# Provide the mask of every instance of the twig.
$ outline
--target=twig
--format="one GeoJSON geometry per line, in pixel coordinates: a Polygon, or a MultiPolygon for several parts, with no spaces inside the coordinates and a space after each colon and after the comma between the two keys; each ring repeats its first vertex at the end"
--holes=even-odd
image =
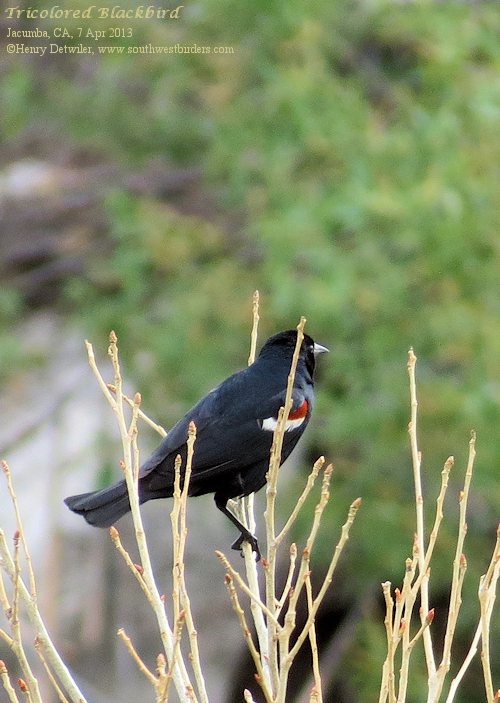
{"type": "Polygon", "coordinates": [[[457,622],[462,600],[461,601],[462,586],[467,564],[463,551],[464,542],[467,531],[466,515],[470,486],[472,478],[475,455],[475,446],[476,434],[472,431],[469,443],[469,452],[465,476],[464,489],[460,492],[459,503],[459,525],[457,543],[454,557],[451,590],[446,628],[441,662],[435,675],[430,678],[428,703],[437,703],[441,694],[446,676],[451,666],[451,650],[457,622]]]}
{"type": "Polygon", "coordinates": [[[117,634],[123,642],[130,655],[135,662],[139,670],[153,686],[156,688],[158,680],[148,668],[137,652],[130,638],[122,627],[117,632],[117,634]]]}
{"type": "Polygon", "coordinates": [[[411,618],[415,599],[417,594],[411,587],[417,569],[419,548],[415,537],[413,558],[406,559],[406,571],[401,596],[404,607],[403,615],[398,618],[393,629],[393,635],[396,647],[402,639],[402,650],[397,702],[402,703],[406,700],[410,660],[412,650],[409,646],[410,640],[410,634],[411,618]]]}
{"type": "Polygon", "coordinates": [[[135,564],[132,560],[127,550],[123,547],[118,530],[113,525],[109,529],[109,533],[112,541],[117,550],[120,554],[128,567],[137,581],[148,601],[153,608],[154,605],[154,601],[151,593],[144,579],[142,566],[135,564]]]}
{"type": "Polygon", "coordinates": [[[172,596],[174,621],[178,620],[181,608],[180,599],[180,593],[181,589],[180,582],[180,573],[181,567],[179,554],[180,550],[180,531],[179,526],[181,499],[181,469],[182,459],[180,455],[177,455],[174,461],[173,507],[170,515],[171,519],[172,537],[172,580],[173,584],[172,589],[172,596]]]}
{"type": "Polygon", "coordinates": [[[386,630],[387,646],[388,651],[386,660],[384,664],[384,672],[379,703],[384,703],[387,698],[389,698],[390,703],[395,703],[396,699],[395,692],[395,685],[394,662],[395,640],[393,632],[393,619],[394,601],[391,594],[391,582],[387,581],[382,584],[383,593],[386,606],[386,613],[384,621],[386,630]]]}
{"type": "Polygon", "coordinates": [[[238,618],[247,646],[255,665],[257,673],[256,679],[262,690],[267,703],[273,703],[274,699],[271,691],[268,687],[267,682],[262,665],[260,654],[256,647],[246,620],[244,611],[240,604],[236,590],[234,586],[233,579],[230,574],[225,574],[225,582],[233,608],[238,618]]]}
{"type": "MultiPolygon", "coordinates": [[[[57,677],[73,703],[86,703],[83,695],[55,647],[50,637],[37,605],[35,579],[32,567],[28,566],[29,580],[29,587],[25,583],[19,572],[19,567],[11,556],[4,533],[0,529],[0,546],[1,566],[13,583],[16,596],[23,605],[30,621],[35,631],[36,642],[45,656],[52,670],[57,677]]],[[[23,524],[17,501],[16,495],[10,477],[9,466],[3,461],[2,468],[9,482],[9,490],[16,514],[18,538],[23,546],[26,555],[29,555],[25,538],[23,524]]],[[[29,684],[29,691],[36,701],[40,699],[40,694],[36,680],[32,674],[25,674],[29,684]]],[[[21,655],[21,663],[26,659],[21,641],[21,649],[16,650],[16,656],[21,655]]],[[[1,585],[0,590],[3,606],[6,597],[3,585],[1,585]]],[[[14,640],[21,635],[18,631],[18,635],[14,634],[14,640]]]]}
{"type": "Polygon", "coordinates": [[[288,652],[288,645],[290,636],[295,626],[295,617],[298,600],[305,582],[305,580],[310,568],[310,557],[319,529],[322,515],[329,499],[329,486],[333,468],[330,463],[326,468],[324,472],[320,499],[315,509],[313,523],[303,551],[299,571],[295,585],[289,601],[289,605],[285,619],[285,626],[287,637],[283,637],[280,641],[280,655],[283,660],[288,652]]]}
{"type": "Polygon", "coordinates": [[[2,461],[1,466],[7,481],[7,486],[9,494],[14,510],[17,528],[19,535],[19,539],[24,551],[28,572],[30,593],[33,600],[36,601],[37,596],[35,579],[30,552],[29,551],[22,523],[21,516],[17,499],[12,482],[10,469],[6,461],[2,461]]]}
{"type": "MultiPolygon", "coordinates": [[[[149,600],[158,623],[160,634],[167,658],[170,662],[173,655],[174,643],[173,632],[166,615],[163,601],[156,585],[139,507],[139,503],[135,477],[138,472],[137,461],[138,457],[136,453],[132,457],[132,440],[135,435],[138,412],[133,415],[131,425],[127,427],[123,410],[123,400],[122,381],[118,356],[117,339],[115,332],[111,332],[108,353],[111,359],[114,372],[114,396],[109,389],[96,365],[94,352],[91,344],[86,342],[89,363],[101,389],[117,418],[122,443],[124,471],[129,497],[137,544],[140,556],[144,582],[150,594],[149,600]]],[[[173,668],[172,674],[176,689],[182,702],[188,703],[192,698],[189,692],[192,688],[186,668],[182,658],[178,657],[173,668]]],[[[138,406],[137,395],[133,403],[138,406]]]]}
{"type": "Polygon", "coordinates": [[[0,659],[0,677],[2,681],[2,684],[6,692],[9,699],[10,703],[19,703],[19,700],[15,691],[10,682],[8,671],[4,662],[0,659]]]}
{"type": "Polygon", "coordinates": [[[293,578],[295,570],[296,561],[297,555],[297,547],[295,543],[292,543],[290,547],[290,561],[289,568],[287,576],[283,590],[281,598],[277,601],[276,606],[276,617],[278,617],[281,612],[286,600],[289,596],[292,585],[293,578]]]}
{"type": "Polygon", "coordinates": [[[68,700],[65,695],[51,669],[37,640],[35,638],[35,649],[41,661],[47,676],[51,684],[55,691],[60,703],[68,703],[68,700]]]}
{"type": "Polygon", "coordinates": [[[277,630],[281,631],[282,627],[274,615],[260,599],[245,582],[239,573],[233,568],[225,555],[221,551],[216,551],[216,554],[224,566],[227,571],[236,582],[243,592],[249,597],[250,601],[256,604],[271,622],[272,621],[277,630]]]}
{"type": "Polygon", "coordinates": [[[488,604],[490,600],[488,590],[483,588],[482,582],[479,591],[479,596],[481,612],[481,637],[482,643],[481,660],[486,693],[486,698],[489,703],[493,703],[494,697],[493,683],[491,670],[489,637],[491,612],[488,604]]]}
{"type": "Polygon", "coordinates": [[[12,636],[10,646],[18,661],[24,677],[24,688],[23,692],[31,697],[34,703],[42,703],[38,682],[29,663],[24,647],[19,617],[19,597],[27,590],[20,573],[19,556],[19,544],[20,538],[18,529],[15,534],[14,541],[14,557],[10,555],[4,533],[0,530],[0,555],[2,563],[13,584],[13,590],[12,603],[8,617],[12,636]]]}
{"type": "MultiPolygon", "coordinates": [[[[314,680],[313,694],[311,695],[311,699],[316,703],[323,703],[321,678],[319,664],[318,648],[317,643],[315,626],[313,617],[312,624],[308,631],[308,635],[311,647],[312,665],[314,680]]],[[[307,575],[305,584],[307,600],[308,612],[311,613],[313,606],[313,599],[310,571],[307,575]]]]}
{"type": "MultiPolygon", "coordinates": [[[[244,559],[246,575],[248,586],[253,595],[250,603],[250,607],[259,645],[262,668],[262,675],[265,680],[264,684],[271,691],[271,677],[269,664],[268,631],[263,611],[257,604],[262,601],[261,596],[256,562],[250,545],[244,541],[242,548],[242,552],[244,559]]],[[[254,509],[254,493],[235,501],[235,508],[238,518],[249,531],[254,535],[256,528],[254,509]]],[[[253,296],[252,313],[252,325],[250,349],[248,362],[249,366],[255,361],[259,319],[259,293],[256,289],[253,296]]]]}
{"type": "MultiPolygon", "coordinates": [[[[302,317],[297,327],[297,338],[288,379],[284,406],[280,410],[278,414],[277,426],[274,432],[267,478],[265,519],[266,523],[267,547],[267,563],[265,575],[267,606],[272,613],[276,613],[276,562],[278,545],[276,541],[275,522],[275,507],[278,477],[281,461],[282,447],[286,425],[293,401],[292,396],[295,376],[304,334],[306,319],[302,317]]],[[[278,667],[278,641],[280,651],[285,647],[288,651],[289,635],[284,638],[282,633],[278,639],[278,633],[272,622],[268,622],[268,645],[267,650],[273,691],[276,693],[279,687],[283,688],[282,673],[278,667]]],[[[291,626],[287,626],[287,633],[291,633],[291,626]]]]}
{"type": "MultiPolygon", "coordinates": [[[[484,633],[486,640],[489,635],[489,623],[495,598],[496,587],[499,576],[500,568],[500,525],[497,531],[497,538],[492,557],[487,571],[485,575],[481,577],[478,595],[481,603],[481,599],[487,591],[488,595],[486,598],[487,604],[482,605],[480,619],[477,627],[469,650],[457,674],[451,683],[447,698],[445,703],[452,703],[454,699],[459,686],[472,660],[477,652],[478,644],[484,629],[484,633]],[[483,620],[485,616],[488,620],[488,626],[484,627],[483,620]]],[[[487,683],[485,679],[485,687],[489,687],[490,669],[489,661],[483,662],[483,674],[485,665],[488,671],[485,675],[488,679],[487,683]]],[[[496,701],[495,696],[487,702],[496,701]]],[[[490,687],[489,693],[491,696],[492,690],[490,687]]]]}
{"type": "MultiPolygon", "coordinates": [[[[340,538],[336,546],[325,576],[318,593],[314,598],[305,623],[293,646],[289,647],[290,636],[295,626],[296,588],[290,599],[289,607],[285,616],[285,622],[280,640],[280,678],[278,690],[276,697],[276,703],[285,703],[288,677],[291,666],[314,622],[318,610],[331,583],[333,575],[342,551],[349,537],[349,532],[362,501],[358,499],[351,504],[346,521],[342,527],[340,538]]],[[[301,565],[301,571],[308,558],[307,554],[301,565]]],[[[304,573],[301,577],[299,570],[298,581],[305,578],[304,573]]]]}
{"type": "MultiPolygon", "coordinates": [[[[21,578],[19,580],[19,596],[23,603],[29,618],[36,632],[36,638],[44,652],[53,670],[70,697],[72,703],[87,703],[85,698],[74,681],[70,673],[51,640],[36,603],[32,601],[31,594],[21,578]]],[[[0,529],[0,555],[2,559],[2,565],[9,577],[13,580],[15,573],[15,567],[6,542],[4,533],[0,529]]]]}
{"type": "Polygon", "coordinates": [[[283,540],[296,520],[309,494],[314,486],[316,479],[324,465],[326,459],[321,455],[314,464],[302,493],[298,499],[288,519],[280,532],[276,537],[276,542],[278,546],[283,540]]]}
{"type": "Polygon", "coordinates": [[[434,522],[426,552],[422,572],[419,568],[419,574],[412,587],[415,596],[420,589],[423,579],[428,577],[428,571],[436,542],[439,530],[443,517],[443,507],[445,495],[448,487],[449,475],[454,463],[454,457],[450,456],[446,461],[441,472],[441,487],[436,502],[436,513],[434,522]]]}
{"type": "Polygon", "coordinates": [[[252,314],[253,321],[251,335],[251,343],[249,356],[248,361],[248,366],[254,363],[256,355],[256,350],[258,334],[259,314],[259,291],[255,290],[253,295],[252,314]]]}
{"type": "MultiPolygon", "coordinates": [[[[180,645],[182,637],[182,633],[184,622],[184,613],[182,610],[175,621],[174,636],[174,645],[172,659],[169,665],[168,671],[165,674],[165,661],[163,655],[158,656],[158,671],[162,673],[161,682],[158,686],[158,694],[157,699],[158,703],[163,703],[167,701],[168,697],[169,688],[173,678],[173,669],[180,651],[180,645]]],[[[192,697],[188,690],[188,696],[192,697]]]]}
{"type": "MultiPolygon", "coordinates": [[[[420,588],[421,603],[423,612],[427,613],[429,609],[429,602],[428,579],[425,569],[424,519],[424,511],[421,478],[421,454],[418,448],[417,433],[417,415],[418,405],[416,389],[415,368],[417,359],[411,347],[408,353],[408,370],[410,386],[411,417],[408,429],[409,431],[415,490],[417,539],[419,550],[419,572],[424,574],[420,588]]],[[[429,678],[435,675],[436,669],[432,641],[429,629],[425,629],[424,634],[424,649],[429,678]]]]}
{"type": "MultiPolygon", "coordinates": [[[[410,626],[414,605],[424,579],[428,579],[428,571],[443,516],[443,505],[448,483],[450,471],[453,465],[453,457],[449,457],[445,463],[441,475],[441,486],[436,502],[436,514],[422,568],[419,572],[418,577],[414,580],[416,567],[419,562],[420,549],[418,535],[415,535],[413,559],[407,559],[406,570],[402,590],[397,593],[396,603],[392,633],[392,644],[388,647],[387,669],[383,671],[383,676],[380,701],[383,699],[382,692],[389,683],[389,677],[394,674],[394,656],[399,642],[403,637],[403,651],[400,672],[398,702],[405,701],[408,682],[410,659],[413,647],[410,641],[410,626]]],[[[421,627],[419,632],[424,633],[427,626],[426,621],[421,619],[421,627]]],[[[386,689],[391,701],[390,689],[386,689]]]]}
{"type": "Polygon", "coordinates": [[[500,525],[497,531],[497,539],[493,556],[486,574],[481,577],[478,595],[480,604],[481,620],[480,618],[482,646],[481,660],[485,685],[486,695],[488,703],[494,703],[495,696],[493,685],[491,670],[489,638],[491,619],[494,604],[496,596],[496,587],[500,572],[500,525]]]}
{"type": "MultiPolygon", "coordinates": [[[[138,417],[142,420],[149,426],[157,432],[163,438],[167,436],[167,431],[160,425],[155,422],[145,413],[140,409],[138,411],[138,417]]],[[[135,401],[122,392],[122,398],[132,409],[134,406],[135,401]]],[[[107,387],[112,393],[116,393],[116,388],[114,384],[108,383],[107,387]]]]}
{"type": "Polygon", "coordinates": [[[187,514],[187,503],[196,435],[196,428],[194,423],[190,422],[188,430],[186,466],[182,491],[180,498],[180,503],[178,537],[178,555],[179,583],[183,613],[187,628],[190,645],[191,662],[199,696],[202,703],[208,703],[208,696],[203,675],[198,643],[197,633],[194,623],[189,595],[186,586],[184,568],[184,557],[187,532],[186,518],[187,514]]]}
{"type": "Polygon", "coordinates": [[[340,538],[336,546],[321,587],[314,599],[311,611],[302,630],[288,656],[293,660],[299,650],[323,600],[330,585],[341,554],[349,538],[349,533],[358,511],[361,505],[361,499],[357,498],[351,505],[349,509],[346,521],[342,527],[340,538]]]}

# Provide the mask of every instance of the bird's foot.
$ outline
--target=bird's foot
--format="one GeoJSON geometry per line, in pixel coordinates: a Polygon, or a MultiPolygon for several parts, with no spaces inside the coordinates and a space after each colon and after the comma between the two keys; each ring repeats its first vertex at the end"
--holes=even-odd
{"type": "Polygon", "coordinates": [[[242,546],[244,542],[247,542],[251,547],[256,556],[255,555],[256,562],[260,561],[261,555],[258,543],[257,538],[248,531],[241,533],[237,540],[231,545],[232,549],[240,551],[242,557],[244,556],[242,546]]]}

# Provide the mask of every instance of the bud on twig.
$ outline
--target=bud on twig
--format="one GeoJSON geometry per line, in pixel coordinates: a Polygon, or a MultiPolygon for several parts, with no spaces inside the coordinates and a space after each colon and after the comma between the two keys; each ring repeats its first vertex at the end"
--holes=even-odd
{"type": "Polygon", "coordinates": [[[161,677],[166,675],[166,660],[165,656],[161,653],[157,656],[156,660],[157,670],[158,675],[161,677]]]}
{"type": "Polygon", "coordinates": [[[28,687],[26,683],[22,678],[18,678],[17,683],[20,690],[24,693],[28,693],[29,691],[28,687]]]}

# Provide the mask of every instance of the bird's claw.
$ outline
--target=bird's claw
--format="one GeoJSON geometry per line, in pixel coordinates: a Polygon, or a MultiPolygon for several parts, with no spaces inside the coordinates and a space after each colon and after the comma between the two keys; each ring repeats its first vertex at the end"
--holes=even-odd
{"type": "Polygon", "coordinates": [[[244,542],[247,542],[251,547],[256,556],[255,557],[256,562],[260,561],[261,555],[258,543],[257,538],[249,532],[247,533],[241,533],[237,540],[231,545],[232,549],[240,551],[241,557],[244,557],[242,546],[244,542]]]}

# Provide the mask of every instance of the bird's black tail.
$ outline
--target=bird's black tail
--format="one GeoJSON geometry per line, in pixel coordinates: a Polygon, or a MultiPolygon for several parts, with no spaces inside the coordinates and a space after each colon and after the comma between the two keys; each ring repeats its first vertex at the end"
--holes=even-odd
{"type": "Polygon", "coordinates": [[[117,520],[130,511],[130,506],[126,483],[123,479],[116,484],[107,488],[101,490],[68,497],[64,501],[70,510],[84,517],[88,524],[98,527],[109,527],[114,524],[117,520]]]}

